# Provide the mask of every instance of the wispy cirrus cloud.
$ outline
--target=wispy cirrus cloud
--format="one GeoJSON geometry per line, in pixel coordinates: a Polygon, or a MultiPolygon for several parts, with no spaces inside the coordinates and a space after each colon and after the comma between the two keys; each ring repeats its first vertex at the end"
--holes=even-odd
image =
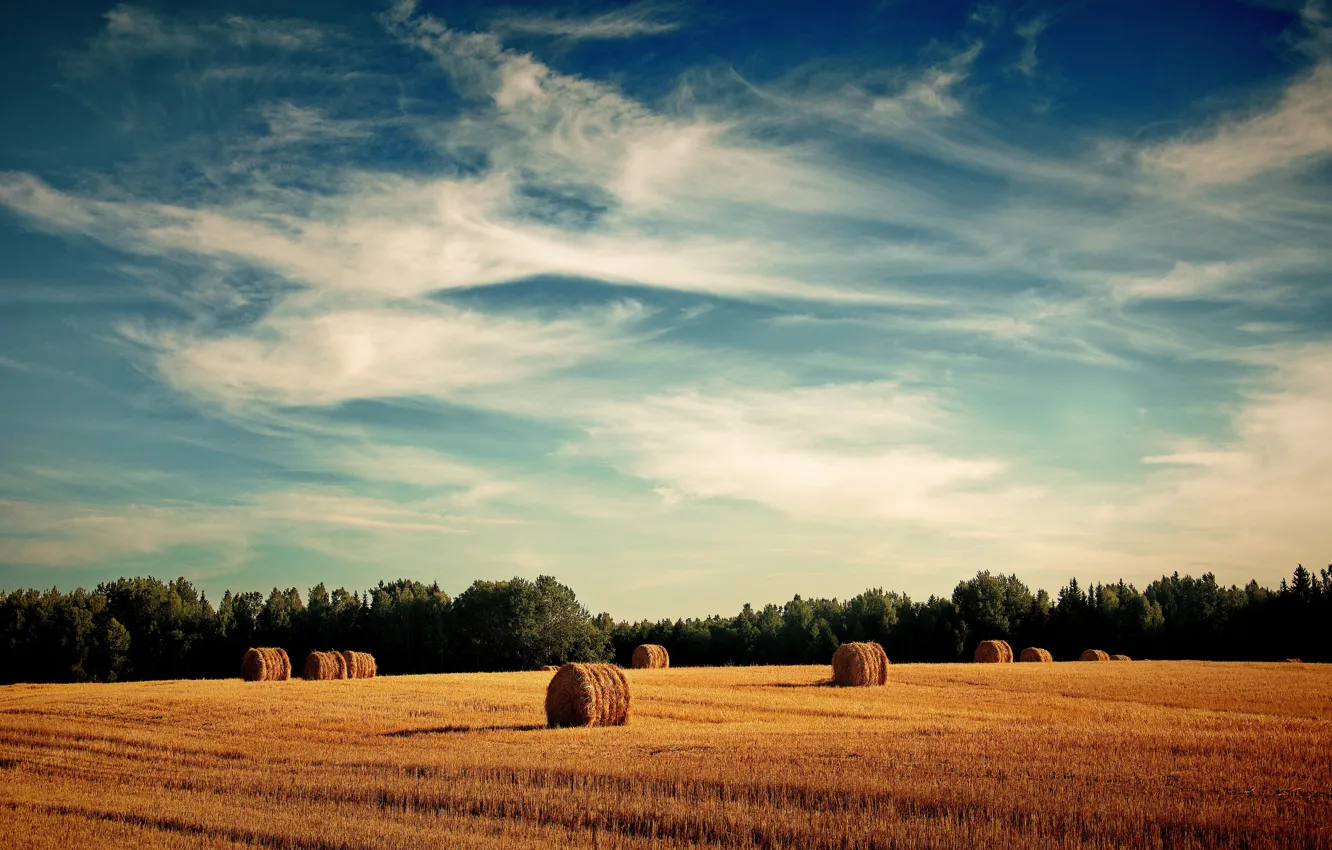
{"type": "Polygon", "coordinates": [[[1171,141],[1142,151],[1141,158],[1146,166],[1177,176],[1192,188],[1239,183],[1276,171],[1315,164],[1332,154],[1332,62],[1321,61],[1301,79],[1285,88],[1275,105],[1242,115],[1227,117],[1216,126],[1195,138],[1171,141]]]}
{"type": "Polygon", "coordinates": [[[490,21],[490,30],[503,35],[548,36],[571,40],[599,40],[647,37],[674,32],[682,27],[675,6],[650,1],[630,3],[600,14],[582,17],[559,14],[535,14],[508,9],[495,14],[490,21]]]}
{"type": "Polygon", "coordinates": [[[220,48],[245,50],[254,48],[284,51],[312,51],[328,45],[333,36],[328,29],[292,19],[265,19],[234,15],[190,21],[161,16],[147,9],[127,4],[119,4],[105,14],[106,27],[89,43],[86,51],[66,56],[66,71],[76,77],[89,77],[109,67],[121,66],[148,56],[175,55],[215,51],[220,48]]]}
{"type": "Polygon", "coordinates": [[[1257,303],[1274,301],[1290,295],[1290,290],[1272,282],[1272,278],[1280,278],[1282,272],[1302,265],[1295,256],[1284,261],[1240,260],[1217,262],[1176,262],[1168,272],[1158,275],[1120,275],[1111,278],[1110,283],[1116,296],[1128,300],[1166,300],[1207,299],[1249,301],[1257,303]]]}
{"type": "Polygon", "coordinates": [[[1016,27],[1014,31],[1023,41],[1023,47],[1019,58],[1015,66],[1019,72],[1025,76],[1030,77],[1035,74],[1038,66],[1037,47],[1037,41],[1042,32],[1049,26],[1050,21],[1047,15],[1039,15],[1034,18],[1016,27]]]}
{"type": "Polygon", "coordinates": [[[845,384],[767,392],[739,391],[723,394],[693,392],[653,397],[599,411],[600,424],[590,429],[594,442],[573,451],[612,451],[627,471],[658,483],[664,498],[738,499],[755,502],[802,519],[841,520],[866,517],[959,525],[970,520],[956,489],[995,477],[1004,465],[992,459],[951,457],[920,444],[922,439],[941,424],[942,412],[933,398],[889,384],[845,384]]]}
{"type": "Polygon", "coordinates": [[[1143,462],[1161,468],[1149,493],[1133,511],[1138,519],[1168,516],[1180,535],[1186,535],[1194,556],[1239,565],[1279,553],[1288,560],[1297,560],[1302,552],[1315,551],[1326,542],[1326,505],[1332,497],[1332,481],[1326,473],[1332,466],[1332,446],[1326,438],[1332,418],[1332,348],[1322,343],[1285,350],[1254,351],[1250,357],[1265,369],[1264,379],[1251,383],[1232,419],[1233,436],[1226,440],[1181,440],[1166,454],[1146,457],[1143,462]]]}
{"type": "MultiPolygon", "coordinates": [[[[670,95],[651,100],[540,54],[562,41],[663,36],[686,23],[668,7],[642,4],[593,17],[500,13],[489,31],[466,31],[400,2],[363,41],[405,65],[343,67],[338,31],[300,22],[169,16],[118,6],[83,59],[109,72],[153,54],[184,81],[228,71],[210,58],[237,53],[284,53],[281,63],[254,65],[266,84],[205,142],[181,144],[170,164],[92,175],[0,174],[0,204],[34,230],[97,241],[134,258],[116,261],[122,281],[169,295],[173,312],[108,326],[188,408],[283,445],[261,459],[289,479],[332,478],[343,486],[239,488],[227,506],[164,506],[144,514],[86,506],[31,519],[46,543],[7,543],[10,557],[69,564],[98,549],[129,554],[297,531],[301,546],[344,558],[348,533],[374,558],[374,541],[457,533],[465,524],[576,516],[583,538],[607,549],[663,538],[733,558],[755,539],[842,566],[855,559],[943,560],[911,540],[995,541],[986,563],[1063,565],[1085,557],[1104,564],[1151,546],[1153,568],[1186,551],[1174,530],[1234,539],[1241,525],[1207,489],[1264,496],[1268,482],[1295,482],[1293,456],[1324,470],[1328,462],[1290,422],[1323,418],[1314,362],[1282,339],[1309,328],[1332,210],[1316,181],[1294,186],[1289,176],[1323,160],[1324,59],[1272,90],[1256,108],[1149,142],[1107,130],[1022,125],[987,102],[988,66],[1012,67],[999,39],[973,27],[892,68],[818,62],[753,81],[728,68],[685,75],[670,95]],[[486,421],[522,460],[491,464],[469,458],[459,435],[435,424],[460,410],[486,421]],[[1088,455],[1113,449],[1131,459],[1110,478],[1083,457],[1055,456],[1042,445],[1083,429],[1088,455]],[[394,96],[363,97],[343,84],[383,72],[394,96]],[[1271,341],[1287,346],[1261,365],[1235,351],[1271,341]],[[1127,437],[1116,424],[1124,408],[1150,422],[1127,437]],[[283,88],[291,71],[308,71],[319,85],[283,88]],[[1236,403],[1235,384],[1265,379],[1236,403]]],[[[567,538],[528,528],[503,547],[527,564],[560,565],[557,549],[583,556],[567,538]]],[[[1037,72],[1035,45],[1045,18],[1020,26],[1019,72],[1037,72]]],[[[1313,546],[1315,518],[1292,507],[1292,539],[1313,546]]]]}
{"type": "Polygon", "coordinates": [[[159,370],[177,388],[233,406],[257,402],[286,406],[331,405],[355,399],[431,397],[443,399],[470,388],[500,385],[534,378],[593,357],[612,356],[614,347],[627,344],[642,308],[627,301],[592,313],[544,321],[487,315],[440,305],[401,310],[369,309],[274,314],[239,335],[211,336],[137,328],[127,330],[128,335],[154,349],[159,370]]]}

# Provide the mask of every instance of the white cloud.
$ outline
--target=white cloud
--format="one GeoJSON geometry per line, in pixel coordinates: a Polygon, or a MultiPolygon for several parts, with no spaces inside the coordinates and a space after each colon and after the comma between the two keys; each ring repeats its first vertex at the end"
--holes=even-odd
{"type": "Polygon", "coordinates": [[[1049,26],[1049,20],[1047,16],[1041,15],[1024,24],[1017,26],[1014,31],[1025,42],[1016,67],[1019,72],[1029,77],[1035,74],[1038,63],[1038,59],[1036,51],[1038,37],[1049,26]]]}
{"type": "Polygon", "coordinates": [[[515,382],[553,371],[595,355],[606,355],[625,335],[641,312],[635,305],[623,305],[593,314],[545,321],[498,317],[448,307],[419,305],[411,309],[366,309],[323,312],[310,316],[275,313],[240,335],[202,337],[175,331],[158,332],[130,328],[126,333],[157,350],[157,363],[162,373],[175,387],[232,405],[255,401],[279,405],[331,405],[355,399],[401,397],[445,397],[472,388],[515,382]]]}
{"type": "Polygon", "coordinates": [[[267,104],[259,110],[269,128],[269,135],[256,142],[260,148],[272,145],[287,145],[313,142],[324,143],[341,139],[361,139],[369,137],[373,132],[365,122],[330,118],[321,110],[314,107],[305,107],[285,101],[267,104]]]}
{"type": "Polygon", "coordinates": [[[453,491],[451,502],[461,507],[471,507],[516,493],[520,488],[518,483],[497,478],[490,471],[447,454],[410,446],[373,445],[345,446],[330,459],[333,465],[365,480],[401,483],[422,487],[453,491]]]}
{"type": "Polygon", "coordinates": [[[1143,163],[1149,167],[1178,175],[1191,187],[1238,183],[1275,171],[1314,164],[1332,154],[1332,63],[1323,60],[1307,74],[1284,89],[1275,105],[1248,115],[1228,117],[1202,137],[1177,140],[1144,150],[1140,155],[1143,163]]]}
{"type": "Polygon", "coordinates": [[[910,80],[902,91],[891,96],[875,98],[872,102],[871,113],[876,121],[896,123],[922,112],[928,116],[953,117],[962,112],[963,107],[955,92],[967,80],[972,65],[984,47],[983,42],[976,42],[946,61],[929,67],[917,77],[910,80]]]}
{"type": "Polygon", "coordinates": [[[922,441],[939,428],[943,415],[934,399],[890,384],[854,384],[764,392],[739,390],[725,394],[687,393],[649,397],[636,404],[609,406],[596,411],[600,424],[590,429],[592,443],[576,450],[609,454],[623,470],[660,485],[658,491],[669,504],[681,497],[700,499],[726,498],[755,502],[802,519],[861,521],[871,519],[966,525],[972,520],[961,504],[975,502],[971,495],[959,495],[958,489],[994,478],[1004,467],[995,460],[952,457],[929,448],[922,441]]]}
{"type": "Polygon", "coordinates": [[[404,503],[355,495],[333,488],[307,488],[246,495],[228,504],[180,503],[110,505],[10,500],[0,500],[0,563],[48,566],[73,566],[105,562],[129,556],[153,556],[186,546],[208,550],[215,559],[234,566],[249,557],[251,547],[274,536],[286,545],[317,545],[320,537],[336,530],[387,541],[406,535],[468,534],[467,518],[428,502],[404,503]]]}
{"type": "Polygon", "coordinates": [[[371,533],[386,532],[391,534],[414,533],[453,535],[467,533],[467,529],[459,525],[455,516],[426,502],[418,503],[403,503],[354,495],[331,489],[323,490],[309,488],[302,490],[281,491],[254,496],[243,511],[257,521],[280,529],[282,522],[294,523],[307,527],[328,526],[371,533]]]}
{"type": "Polygon", "coordinates": [[[1332,346],[1322,344],[1300,349],[1274,351],[1260,357],[1272,374],[1250,392],[1232,420],[1233,439],[1222,441],[1182,441],[1171,454],[1143,458],[1146,463],[1163,467],[1161,474],[1151,480],[1151,494],[1124,512],[1138,522],[1166,522],[1177,539],[1168,548],[1219,563],[1249,565],[1286,559],[1292,562],[1326,550],[1328,527],[1328,505],[1332,497],[1332,346]]]}
{"type": "Polygon", "coordinates": [[[279,19],[261,19],[232,15],[208,21],[188,22],[159,16],[149,10],[121,3],[105,14],[106,26],[90,43],[86,51],[67,57],[66,68],[71,75],[82,78],[94,76],[108,67],[120,66],[146,57],[160,55],[179,55],[221,49],[247,49],[256,48],[288,52],[312,50],[327,45],[331,39],[328,31],[302,22],[279,19]]]}
{"type": "Polygon", "coordinates": [[[1236,297],[1259,301],[1264,295],[1261,277],[1255,281],[1255,274],[1267,269],[1267,264],[1255,261],[1242,261],[1195,263],[1175,262],[1171,270],[1163,275],[1123,275],[1112,277],[1109,282],[1114,293],[1119,297],[1127,299],[1182,299],[1206,297],[1236,297]]]}
{"type": "Polygon", "coordinates": [[[245,530],[234,515],[204,508],[179,506],[56,504],[32,501],[0,500],[0,562],[21,564],[64,565],[87,563],[128,555],[145,555],[159,553],[181,545],[199,545],[232,549],[246,546],[245,530]]]}
{"type": "Polygon", "coordinates": [[[664,34],[680,29],[680,21],[663,18],[672,8],[650,1],[631,3],[601,14],[587,17],[577,17],[549,14],[536,14],[507,11],[495,16],[491,22],[491,30],[503,34],[551,36],[572,40],[599,40],[632,38],[664,34]]]}
{"type": "Polygon", "coordinates": [[[260,214],[248,203],[223,211],[158,204],[100,201],[63,193],[26,174],[0,174],[0,202],[48,229],[84,233],[112,244],[155,254],[189,254],[254,263],[316,288],[389,297],[408,297],[432,291],[490,285],[538,275],[566,275],[630,284],[745,297],[782,297],[874,302],[896,300],[897,295],[803,281],[783,273],[783,250],[778,246],[706,235],[667,237],[641,234],[631,229],[615,232],[576,232],[515,217],[515,196],[503,175],[476,180],[441,179],[424,183],[367,178],[338,199],[285,198],[294,207],[302,200],[321,205],[315,216],[284,214],[279,207],[260,214]]]}

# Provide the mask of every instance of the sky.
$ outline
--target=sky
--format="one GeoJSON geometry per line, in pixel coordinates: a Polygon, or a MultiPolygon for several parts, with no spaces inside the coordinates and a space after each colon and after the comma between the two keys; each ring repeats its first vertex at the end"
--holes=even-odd
{"type": "Polygon", "coordinates": [[[1069,579],[1145,583],[1175,571],[1267,584],[1332,557],[1332,9],[1325,3],[1105,0],[1000,4],[922,0],[857,3],[297,3],[5,4],[0,32],[0,588],[91,585],[123,575],[185,576],[207,591],[373,584],[403,576],[459,592],[474,580],[555,574],[591,609],[624,618],[697,616],[806,595],[846,597],[875,586],[927,597],[987,568],[1053,591],[1069,579]]]}

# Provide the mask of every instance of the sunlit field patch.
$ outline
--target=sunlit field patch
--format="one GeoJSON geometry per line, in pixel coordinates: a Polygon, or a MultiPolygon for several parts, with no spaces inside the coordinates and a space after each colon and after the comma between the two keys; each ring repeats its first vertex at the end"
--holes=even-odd
{"type": "Polygon", "coordinates": [[[766,847],[1013,846],[1059,843],[1071,847],[1328,846],[1332,838],[1332,669],[1325,665],[1136,662],[1132,664],[892,665],[885,688],[831,688],[827,666],[627,670],[633,692],[629,726],[547,729],[543,703],[549,672],[398,677],[306,682],[177,681],[105,685],[18,685],[0,689],[0,811],[8,838],[21,847],[76,846],[371,848],[430,846],[766,847]]]}

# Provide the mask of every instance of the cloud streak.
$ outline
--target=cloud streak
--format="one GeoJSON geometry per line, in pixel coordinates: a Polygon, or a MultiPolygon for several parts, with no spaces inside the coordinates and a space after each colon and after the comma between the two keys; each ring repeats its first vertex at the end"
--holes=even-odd
{"type": "Polygon", "coordinates": [[[641,309],[627,302],[594,315],[539,321],[489,316],[442,306],[404,310],[371,309],[322,312],[314,316],[274,314],[242,335],[207,337],[139,329],[126,332],[157,352],[157,363],[164,376],[178,388],[231,405],[259,402],[287,406],[326,406],[356,399],[429,397],[446,398],[471,388],[529,380],[594,356],[610,356],[615,346],[626,344],[641,309]]]}
{"type": "Polygon", "coordinates": [[[650,1],[629,4],[598,15],[582,17],[553,14],[535,14],[510,11],[494,15],[490,24],[492,31],[504,35],[548,36],[571,40],[600,40],[648,37],[674,32],[682,27],[680,21],[669,19],[672,7],[650,1]]]}
{"type": "Polygon", "coordinates": [[[1241,183],[1271,172],[1317,165],[1332,153],[1332,63],[1323,60],[1301,79],[1285,88],[1275,106],[1245,115],[1228,117],[1212,130],[1197,138],[1169,142],[1144,151],[1141,159],[1147,167],[1178,176],[1190,188],[1241,183]]]}
{"type": "MultiPolygon", "coordinates": [[[[969,29],[892,68],[820,62],[748,79],[732,68],[693,69],[655,100],[573,69],[566,41],[648,38],[678,31],[674,8],[642,3],[592,17],[500,12],[489,31],[464,31],[403,2],[381,16],[384,32],[357,36],[357,49],[403,62],[391,72],[344,51],[343,32],[300,22],[170,17],[118,6],[73,69],[131,89],[155,56],[182,82],[220,71],[217,58],[268,52],[322,82],[307,89],[275,74],[208,139],[179,142],[163,166],[93,174],[0,172],[0,203],[29,229],[111,247],[120,287],[153,293],[160,313],[110,321],[104,333],[191,410],[284,447],[261,457],[288,477],[265,492],[239,484],[216,506],[22,508],[37,536],[9,535],[0,556],[72,564],[97,549],[129,555],[300,530],[304,546],[336,550],[325,534],[466,538],[467,522],[531,523],[506,549],[529,563],[558,563],[559,531],[531,529],[557,515],[608,548],[692,532],[696,550],[744,552],[743,540],[781,536],[784,551],[880,553],[938,563],[921,538],[956,552],[985,540],[987,564],[1058,563],[1155,546],[1157,562],[1187,550],[1173,531],[1233,540],[1241,521],[1217,493],[1276,499],[1275,486],[1321,487],[1300,471],[1332,468],[1310,436],[1326,411],[1321,349],[1296,348],[1294,336],[1315,336],[1331,209],[1316,175],[1329,150],[1326,58],[1319,58],[1252,107],[1146,142],[1134,127],[1085,131],[996,110],[988,90],[1014,65],[996,31],[969,29]],[[467,454],[477,436],[436,426],[458,412],[484,420],[512,457],[486,464],[467,454]],[[1049,447],[1081,429],[1088,454],[1119,452],[1115,473],[1049,447]],[[358,98],[357,81],[377,75],[402,82],[398,98],[358,98]],[[319,475],[339,486],[292,486],[319,475]],[[1124,427],[1125,409],[1147,424],[1124,427]]],[[[1054,52],[1042,16],[1019,27],[1018,73],[1048,77],[1054,52]]],[[[1271,525],[1312,546],[1313,515],[1292,503],[1271,525]]],[[[10,379],[31,379],[25,351],[0,353],[10,379]]],[[[1287,551],[1261,529],[1235,551],[1287,551]]]]}

